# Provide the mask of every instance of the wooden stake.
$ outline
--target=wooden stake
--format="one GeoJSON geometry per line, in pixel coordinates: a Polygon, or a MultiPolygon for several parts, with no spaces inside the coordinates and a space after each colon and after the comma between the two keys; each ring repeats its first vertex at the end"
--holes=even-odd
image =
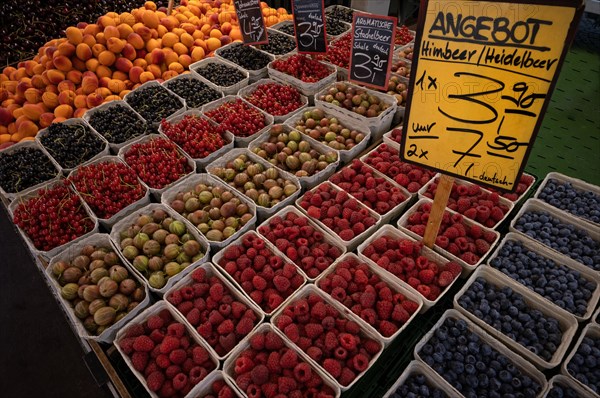
{"type": "Polygon", "coordinates": [[[173,7],[174,4],[174,0],[169,0],[167,12],[167,15],[171,15],[171,14],[173,7]]]}
{"type": "Polygon", "coordinates": [[[433,203],[424,235],[423,244],[432,249],[439,231],[439,229],[444,211],[447,204],[448,200],[454,180],[454,178],[445,174],[442,174],[439,182],[437,188],[433,203]]]}

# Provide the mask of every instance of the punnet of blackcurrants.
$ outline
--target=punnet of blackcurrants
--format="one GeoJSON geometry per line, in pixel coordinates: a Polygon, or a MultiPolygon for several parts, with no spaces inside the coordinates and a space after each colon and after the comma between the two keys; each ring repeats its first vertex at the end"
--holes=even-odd
{"type": "Polygon", "coordinates": [[[184,156],[173,142],[168,139],[160,137],[156,137],[149,140],[150,141],[136,143],[131,146],[123,156],[125,161],[136,173],[141,180],[149,187],[155,189],[161,189],[170,184],[178,180],[192,171],[192,167],[188,163],[188,159],[184,156]]]}
{"type": "MultiPolygon", "coordinates": [[[[330,17],[335,18],[348,23],[352,23],[353,19],[353,15],[354,9],[336,5],[331,7],[326,10],[326,15],[330,17]]],[[[326,28],[329,29],[329,27],[326,28]]]]}
{"type": "Polygon", "coordinates": [[[73,191],[67,182],[63,180],[51,186],[39,189],[33,197],[22,199],[14,210],[13,221],[29,238],[36,249],[44,251],[48,251],[65,244],[93,230],[95,223],[82,205],[80,197],[73,191]]]}
{"type": "Polygon", "coordinates": [[[246,101],[272,115],[281,116],[291,113],[303,105],[300,92],[294,87],[277,83],[268,83],[264,84],[259,84],[253,92],[244,97],[246,101]]]}
{"type": "Polygon", "coordinates": [[[154,123],[159,122],[163,119],[171,115],[182,108],[183,106],[179,98],[161,85],[149,85],[151,86],[141,87],[131,92],[126,99],[127,103],[135,110],[146,120],[154,123]]]}
{"type": "Polygon", "coordinates": [[[0,186],[6,193],[16,193],[47,181],[53,178],[58,174],[58,170],[49,158],[39,148],[29,147],[22,147],[10,152],[0,152],[0,186]]]}
{"type": "Polygon", "coordinates": [[[326,31],[328,35],[334,36],[338,36],[350,29],[350,26],[344,23],[338,16],[330,14],[326,14],[326,31]]]}
{"type": "Polygon", "coordinates": [[[201,159],[206,157],[218,150],[228,143],[224,136],[224,131],[215,126],[208,120],[200,116],[191,115],[187,115],[178,122],[171,123],[165,120],[161,124],[162,133],[182,148],[188,155],[194,159],[201,159]]]}
{"type": "Polygon", "coordinates": [[[104,150],[106,143],[83,122],[68,124],[64,122],[60,123],[54,123],[49,126],[46,131],[39,136],[40,142],[44,147],[63,169],[71,169],[93,158],[104,150]]]}
{"type": "Polygon", "coordinates": [[[269,44],[260,45],[259,49],[274,55],[283,55],[288,53],[292,51],[296,48],[296,43],[294,39],[284,34],[278,33],[275,31],[270,31],[268,36],[269,40],[269,44]]]}
{"type": "Polygon", "coordinates": [[[265,127],[267,122],[264,114],[241,99],[238,99],[231,102],[226,102],[214,109],[204,112],[207,116],[219,124],[218,131],[230,131],[235,137],[248,137],[254,135],[265,127]]]}
{"type": "Polygon", "coordinates": [[[265,53],[252,47],[236,44],[226,47],[219,51],[218,55],[248,70],[256,71],[266,67],[271,60],[271,58],[265,53]]]}
{"type": "Polygon", "coordinates": [[[208,86],[206,83],[196,79],[174,79],[176,80],[169,81],[167,85],[168,89],[184,99],[185,99],[187,108],[199,108],[203,105],[218,99],[222,97],[221,93],[208,86]]]}
{"type": "Polygon", "coordinates": [[[539,194],[538,199],[542,200],[555,207],[591,221],[595,223],[600,223],[600,195],[593,192],[575,188],[571,182],[567,181],[561,181],[550,178],[539,194]]]}
{"type": "Polygon", "coordinates": [[[244,73],[234,67],[224,64],[215,62],[211,62],[199,67],[195,68],[194,71],[206,79],[219,86],[224,87],[228,87],[240,82],[245,79],[244,73]]]}
{"type": "Polygon", "coordinates": [[[143,135],[147,132],[147,127],[146,123],[127,107],[122,105],[116,105],[101,109],[93,112],[88,121],[91,126],[111,144],[121,144],[134,138],[143,135]]]}
{"type": "Polygon", "coordinates": [[[124,163],[120,161],[115,162],[107,160],[85,166],[79,168],[69,177],[69,181],[74,185],[77,190],[98,218],[103,219],[109,219],[123,209],[144,197],[146,190],[142,185],[138,179],[135,171],[124,163]]]}

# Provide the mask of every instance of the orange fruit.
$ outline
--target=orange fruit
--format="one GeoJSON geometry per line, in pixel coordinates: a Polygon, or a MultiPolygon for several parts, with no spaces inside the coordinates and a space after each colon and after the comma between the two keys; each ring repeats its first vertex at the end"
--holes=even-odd
{"type": "Polygon", "coordinates": [[[213,51],[221,47],[221,41],[217,38],[212,37],[206,40],[206,42],[207,46],[209,51],[213,51]]]}

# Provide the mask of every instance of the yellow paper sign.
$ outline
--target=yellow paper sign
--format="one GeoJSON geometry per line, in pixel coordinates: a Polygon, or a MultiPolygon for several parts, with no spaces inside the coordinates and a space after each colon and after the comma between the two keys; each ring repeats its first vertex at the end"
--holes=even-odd
{"type": "Polygon", "coordinates": [[[549,5],[500,2],[430,0],[427,4],[426,12],[422,11],[413,64],[412,79],[413,84],[408,102],[401,153],[404,160],[481,184],[507,190],[515,188],[534,140],[565,54],[581,12],[575,4],[549,5]]]}

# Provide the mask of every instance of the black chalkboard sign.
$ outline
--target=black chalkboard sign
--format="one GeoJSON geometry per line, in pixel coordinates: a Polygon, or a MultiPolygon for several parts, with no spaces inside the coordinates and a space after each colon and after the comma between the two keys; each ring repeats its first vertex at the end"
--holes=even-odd
{"type": "Polygon", "coordinates": [[[324,9],[324,0],[293,0],[292,5],[295,33],[297,44],[297,52],[303,54],[313,54],[326,53],[327,49],[325,16],[324,9]]]}
{"type": "Polygon", "coordinates": [[[392,59],[394,47],[394,40],[396,32],[397,18],[364,13],[353,12],[352,45],[349,78],[351,82],[379,89],[387,90],[388,78],[392,64],[392,59]]]}
{"type": "Polygon", "coordinates": [[[268,43],[268,36],[260,5],[260,0],[234,0],[234,4],[236,11],[244,43],[247,44],[264,44],[268,43]]]}

